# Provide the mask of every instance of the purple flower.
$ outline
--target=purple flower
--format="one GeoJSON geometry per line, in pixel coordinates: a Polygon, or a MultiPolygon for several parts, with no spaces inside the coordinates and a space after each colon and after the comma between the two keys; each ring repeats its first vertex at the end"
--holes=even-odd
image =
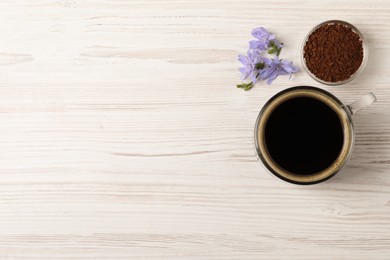
{"type": "Polygon", "coordinates": [[[269,33],[265,28],[261,27],[256,27],[258,28],[253,29],[251,35],[257,39],[249,42],[250,47],[251,49],[262,50],[266,50],[269,46],[271,41],[275,41],[276,39],[275,35],[269,33]]]}
{"type": "Polygon", "coordinates": [[[257,79],[257,76],[259,72],[257,68],[256,69],[256,65],[262,62],[263,62],[264,58],[259,55],[259,53],[252,50],[248,50],[247,55],[248,56],[240,55],[238,56],[238,60],[245,66],[241,68],[238,70],[242,73],[241,80],[244,80],[249,77],[252,79],[253,83],[255,83],[257,79]]]}
{"type": "Polygon", "coordinates": [[[290,75],[290,79],[292,74],[298,71],[298,68],[292,64],[292,62],[278,58],[284,45],[273,35],[269,33],[264,27],[259,27],[252,30],[252,36],[256,39],[249,42],[250,48],[247,52],[247,56],[239,54],[238,59],[243,65],[239,70],[241,73],[241,80],[245,80],[249,77],[253,81],[246,83],[242,82],[236,86],[246,91],[251,89],[253,87],[257,80],[266,80],[269,85],[280,75],[290,75]],[[263,56],[267,53],[273,56],[272,60],[263,56]]]}
{"type": "Polygon", "coordinates": [[[260,75],[259,75],[262,80],[267,80],[267,84],[271,84],[275,78],[276,79],[279,75],[291,75],[299,70],[296,66],[292,65],[292,62],[285,60],[281,60],[276,56],[275,58],[271,59],[264,59],[265,66],[264,69],[260,70],[260,75]]]}

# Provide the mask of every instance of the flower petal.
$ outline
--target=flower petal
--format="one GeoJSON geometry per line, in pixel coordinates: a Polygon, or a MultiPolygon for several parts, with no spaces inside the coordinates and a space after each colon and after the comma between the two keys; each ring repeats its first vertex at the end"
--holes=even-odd
{"type": "Polygon", "coordinates": [[[238,55],[238,60],[245,66],[246,66],[251,63],[249,59],[247,59],[249,58],[243,55],[238,55]]]}
{"type": "Polygon", "coordinates": [[[272,84],[273,80],[275,80],[279,75],[276,70],[275,70],[273,74],[271,74],[267,81],[268,86],[269,85],[272,84]]]}
{"type": "Polygon", "coordinates": [[[259,40],[253,40],[249,42],[250,49],[254,49],[265,50],[267,48],[267,44],[263,41],[259,40]]]}
{"type": "Polygon", "coordinates": [[[244,80],[251,74],[252,70],[245,67],[243,67],[238,70],[242,73],[241,77],[241,80],[244,80]]]}
{"type": "Polygon", "coordinates": [[[253,70],[250,76],[253,83],[257,83],[256,82],[258,78],[258,76],[257,76],[259,72],[257,70],[253,70]]]}
{"type": "Polygon", "coordinates": [[[253,40],[249,42],[250,49],[256,49],[261,50],[259,51],[266,50],[268,47],[269,43],[268,41],[266,42],[262,40],[253,40]]]}
{"type": "Polygon", "coordinates": [[[248,49],[247,56],[251,62],[252,66],[253,66],[257,63],[261,61],[262,57],[260,52],[259,49],[250,49],[249,51],[248,49]]]}
{"type": "Polygon", "coordinates": [[[283,60],[282,63],[282,67],[284,71],[290,74],[292,73],[296,73],[299,69],[290,62],[286,60],[283,60]]]}
{"type": "Polygon", "coordinates": [[[256,27],[258,28],[254,28],[251,33],[253,37],[254,37],[258,39],[266,40],[269,36],[271,34],[263,27],[256,27]]]}
{"type": "Polygon", "coordinates": [[[273,33],[272,35],[269,35],[268,38],[269,41],[272,41],[276,39],[276,37],[273,33]]]}
{"type": "Polygon", "coordinates": [[[276,67],[268,67],[264,68],[262,71],[261,69],[260,75],[261,79],[263,79],[264,80],[269,78],[272,74],[276,72],[276,67]]]}
{"type": "Polygon", "coordinates": [[[272,61],[273,60],[265,57],[261,57],[261,61],[265,63],[266,66],[271,66],[272,61]]]}

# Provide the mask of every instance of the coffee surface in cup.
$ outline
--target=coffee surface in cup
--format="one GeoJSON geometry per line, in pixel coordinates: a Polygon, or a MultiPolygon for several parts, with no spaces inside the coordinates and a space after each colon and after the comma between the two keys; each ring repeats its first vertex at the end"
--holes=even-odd
{"type": "Polygon", "coordinates": [[[341,121],[338,115],[333,109],[323,102],[311,97],[295,97],[285,101],[277,106],[271,113],[268,119],[264,130],[265,142],[267,150],[273,161],[286,171],[300,175],[305,175],[314,174],[324,170],[334,163],[340,154],[343,146],[344,138],[343,130],[341,121]]]}

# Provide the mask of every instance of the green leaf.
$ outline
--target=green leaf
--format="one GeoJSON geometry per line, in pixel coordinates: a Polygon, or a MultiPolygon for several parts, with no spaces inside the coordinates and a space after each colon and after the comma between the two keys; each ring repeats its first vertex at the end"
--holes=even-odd
{"type": "Polygon", "coordinates": [[[268,54],[276,54],[276,56],[279,56],[282,49],[282,45],[281,45],[280,49],[274,41],[270,41],[268,52],[268,54]]]}
{"type": "Polygon", "coordinates": [[[249,82],[251,83],[244,83],[236,85],[238,87],[236,88],[241,88],[245,90],[245,91],[249,90],[254,86],[253,82],[249,82]]]}
{"type": "Polygon", "coordinates": [[[274,49],[269,49],[268,52],[268,54],[273,54],[277,51],[274,49]]]}

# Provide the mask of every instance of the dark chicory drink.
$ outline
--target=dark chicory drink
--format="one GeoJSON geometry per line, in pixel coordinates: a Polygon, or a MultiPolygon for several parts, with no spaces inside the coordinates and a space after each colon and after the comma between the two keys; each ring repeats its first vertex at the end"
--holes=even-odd
{"type": "Polygon", "coordinates": [[[339,155],[342,149],[344,136],[341,122],[336,112],[325,103],[312,97],[297,97],[288,100],[280,104],[271,112],[265,127],[265,143],[269,154],[275,163],[284,169],[292,173],[302,175],[312,174],[323,171],[335,162],[339,155]]]}

